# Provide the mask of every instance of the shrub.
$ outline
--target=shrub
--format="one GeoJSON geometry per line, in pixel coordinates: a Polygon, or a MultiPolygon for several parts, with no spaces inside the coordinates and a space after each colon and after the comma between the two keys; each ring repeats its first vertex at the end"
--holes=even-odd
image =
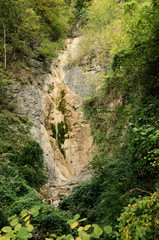
{"type": "Polygon", "coordinates": [[[158,209],[159,211],[159,192],[156,192],[150,196],[138,199],[135,200],[135,203],[131,204],[130,204],[126,207],[124,212],[123,212],[118,220],[119,222],[119,228],[117,236],[117,239],[120,240],[132,239],[139,240],[139,239],[146,240],[151,240],[149,239],[157,240],[159,236],[158,230],[159,222],[158,209]]]}

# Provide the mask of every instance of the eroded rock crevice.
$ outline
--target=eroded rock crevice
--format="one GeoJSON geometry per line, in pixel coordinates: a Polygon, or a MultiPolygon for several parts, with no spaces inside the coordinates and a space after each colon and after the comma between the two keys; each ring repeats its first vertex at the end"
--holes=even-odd
{"type": "Polygon", "coordinates": [[[38,84],[19,86],[15,92],[15,97],[17,100],[18,106],[16,110],[19,113],[28,115],[34,123],[30,133],[33,138],[40,143],[44,153],[44,160],[45,166],[48,176],[48,181],[46,185],[42,187],[41,192],[44,197],[56,200],[68,195],[74,185],[90,177],[92,171],[87,167],[92,157],[93,139],[91,135],[89,123],[84,118],[81,108],[82,102],[82,98],[87,96],[92,91],[81,68],[76,66],[69,67],[70,59],[75,58],[78,44],[81,39],[77,38],[75,39],[70,39],[66,41],[67,49],[63,51],[52,65],[50,74],[48,75],[42,88],[39,88],[38,84]]]}
{"type": "MultiPolygon", "coordinates": [[[[92,156],[92,151],[93,141],[90,130],[90,126],[84,118],[83,113],[81,109],[82,101],[82,97],[76,92],[71,90],[71,85],[66,84],[66,80],[68,71],[68,67],[70,56],[72,57],[72,53],[75,49],[75,45],[73,41],[68,43],[66,51],[63,52],[56,61],[59,62],[56,64],[54,63],[51,69],[51,73],[48,78],[47,82],[45,86],[45,91],[49,94],[43,98],[43,104],[44,114],[46,126],[54,154],[53,154],[56,167],[57,178],[56,181],[50,181],[44,186],[42,190],[43,194],[53,198],[54,199],[58,198],[62,198],[67,195],[74,185],[90,176],[90,170],[87,171],[86,168],[90,161],[92,156]],[[51,90],[50,91],[50,86],[53,86],[51,90]],[[55,64],[58,67],[54,67],[55,64]]],[[[73,75],[72,78],[76,78],[76,80],[79,84],[80,79],[73,75]]],[[[81,74],[82,77],[82,71],[81,74]]],[[[88,93],[88,87],[87,90],[88,93]]]]}

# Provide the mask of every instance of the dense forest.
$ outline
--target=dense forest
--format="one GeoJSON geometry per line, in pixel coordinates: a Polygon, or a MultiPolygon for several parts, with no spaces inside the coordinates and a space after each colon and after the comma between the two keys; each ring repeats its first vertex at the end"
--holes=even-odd
{"type": "Polygon", "coordinates": [[[158,181],[159,173],[159,93],[159,0],[54,0],[0,0],[0,140],[0,230],[0,239],[73,239],[82,240],[97,239],[140,240],[157,240],[159,236],[159,185],[158,181]],[[81,66],[85,69],[100,68],[97,72],[98,82],[92,80],[95,92],[84,100],[83,111],[90,124],[96,150],[91,163],[94,173],[91,180],[77,187],[72,194],[63,200],[58,208],[51,207],[36,194],[47,180],[43,162],[43,152],[39,143],[33,140],[28,133],[32,126],[30,119],[26,116],[17,114],[14,110],[16,105],[13,98],[12,93],[16,84],[30,84],[35,80],[39,86],[43,86],[43,78],[39,78],[43,73],[47,74],[53,59],[58,56],[58,51],[65,48],[63,39],[74,37],[74,35],[84,36],[79,46],[79,53],[76,61],[70,64],[81,66]]]}

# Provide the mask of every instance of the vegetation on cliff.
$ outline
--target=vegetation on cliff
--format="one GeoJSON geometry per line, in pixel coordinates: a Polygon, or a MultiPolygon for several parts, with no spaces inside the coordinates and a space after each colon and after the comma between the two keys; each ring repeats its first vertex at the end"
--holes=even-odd
{"type": "Polygon", "coordinates": [[[101,79],[100,84],[92,96],[85,100],[84,109],[86,116],[90,121],[95,142],[98,148],[94,157],[92,164],[96,173],[90,182],[79,187],[74,193],[64,200],[61,206],[64,210],[69,210],[75,213],[77,212],[87,219],[89,223],[95,222],[101,225],[110,224],[119,232],[115,237],[105,237],[104,239],[158,239],[158,209],[159,211],[158,195],[155,196],[157,200],[155,204],[150,206],[148,202],[149,196],[158,189],[159,165],[158,151],[159,129],[158,121],[159,117],[158,109],[159,105],[158,92],[159,88],[158,75],[158,67],[159,54],[157,44],[159,37],[158,33],[159,27],[158,23],[159,1],[94,1],[88,9],[88,23],[82,31],[86,37],[81,44],[81,54],[78,63],[85,68],[94,68],[93,62],[101,66],[103,73],[97,77],[101,79]],[[144,213],[143,205],[146,209],[144,213]],[[155,219],[154,223],[151,219],[155,219]]]}
{"type": "Polygon", "coordinates": [[[0,209],[0,228],[8,224],[8,217],[14,214],[19,214],[23,208],[31,208],[36,205],[42,206],[41,215],[35,223],[39,232],[39,238],[41,238],[40,232],[45,233],[47,227],[47,232],[49,232],[49,224],[51,230],[55,229],[65,228],[66,225],[67,213],[59,211],[54,212],[54,208],[50,208],[49,203],[42,203],[41,197],[37,196],[36,192],[46,181],[47,175],[43,167],[43,153],[39,144],[31,139],[28,134],[32,124],[27,116],[15,113],[16,102],[13,96],[15,90],[15,86],[19,86],[25,84],[32,84],[34,80],[39,84],[43,84],[39,79],[40,74],[47,74],[53,57],[55,57],[58,49],[63,47],[62,40],[65,38],[72,26],[68,24],[71,14],[70,6],[63,1],[51,0],[47,1],[43,0],[39,1],[29,0],[1,0],[0,3],[0,196],[1,200],[0,209]],[[70,10],[70,16],[68,13],[70,10]]]}
{"type": "Polygon", "coordinates": [[[1,27],[0,62],[0,155],[0,192],[1,196],[0,213],[0,228],[8,224],[8,216],[19,214],[24,207],[29,209],[38,204],[40,208],[40,215],[35,217],[32,223],[36,228],[32,239],[44,239],[54,233],[58,235],[69,234],[71,230],[66,223],[70,215],[79,213],[89,224],[96,223],[103,227],[110,224],[114,231],[104,235],[99,239],[128,239],[157,240],[159,236],[158,228],[159,196],[158,188],[159,166],[159,98],[158,94],[159,88],[159,51],[158,47],[159,39],[159,0],[153,0],[120,1],[114,0],[71,1],[55,0],[26,0],[0,0],[0,23],[1,27]],[[35,193],[45,181],[42,151],[40,145],[31,139],[28,135],[31,124],[28,118],[14,113],[14,104],[12,98],[12,86],[18,82],[24,83],[22,74],[24,74],[26,83],[30,83],[30,76],[35,76],[39,74],[32,63],[42,62],[42,68],[46,70],[46,66],[56,54],[56,49],[62,46],[61,41],[73,29],[78,19],[86,26],[81,30],[85,37],[79,49],[81,53],[78,63],[85,68],[94,68],[93,62],[100,66],[103,72],[99,74],[100,82],[93,95],[86,99],[84,105],[85,116],[90,120],[92,132],[97,149],[92,163],[95,173],[90,182],[84,184],[79,187],[67,198],[61,203],[61,209],[55,209],[42,201],[35,193]]]}

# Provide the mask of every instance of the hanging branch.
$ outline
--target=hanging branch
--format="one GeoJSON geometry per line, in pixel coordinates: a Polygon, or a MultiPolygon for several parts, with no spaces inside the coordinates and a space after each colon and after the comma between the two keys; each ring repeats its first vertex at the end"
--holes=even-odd
{"type": "Polygon", "coordinates": [[[33,189],[37,196],[39,196],[43,201],[44,202],[49,202],[51,207],[53,204],[53,199],[52,198],[48,199],[46,199],[41,195],[43,194],[41,194],[34,189],[33,189]]]}
{"type": "Polygon", "coordinates": [[[133,188],[135,189],[130,190],[131,192],[137,190],[141,192],[144,192],[150,194],[151,195],[153,194],[149,192],[138,188],[133,188]]]}

